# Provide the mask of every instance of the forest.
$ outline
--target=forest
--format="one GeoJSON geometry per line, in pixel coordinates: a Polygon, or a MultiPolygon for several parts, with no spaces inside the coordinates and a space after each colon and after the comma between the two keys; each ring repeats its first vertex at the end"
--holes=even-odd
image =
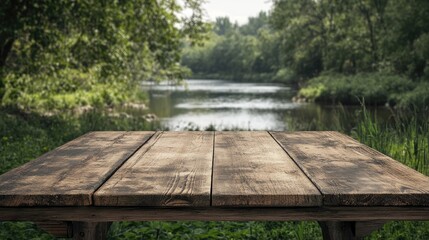
{"type": "Polygon", "coordinates": [[[295,85],[302,89],[297,96],[308,101],[329,102],[339,102],[345,104],[358,104],[364,99],[368,104],[408,106],[415,105],[423,106],[429,104],[429,32],[429,2],[422,0],[404,1],[375,0],[369,1],[326,0],[320,1],[306,0],[274,1],[270,13],[262,12],[257,16],[250,17],[248,23],[240,26],[230,21],[228,17],[219,17],[212,24],[203,20],[204,13],[199,0],[189,0],[181,4],[175,1],[96,2],[45,1],[41,3],[34,2],[5,0],[0,7],[0,97],[2,105],[31,110],[49,110],[71,108],[78,106],[121,103],[134,94],[128,94],[139,81],[181,80],[187,77],[196,78],[222,78],[240,81],[275,81],[295,85]],[[187,16],[179,15],[185,8],[192,13],[187,16]],[[139,11],[138,5],[151,11],[139,11]]]}
{"type": "Polygon", "coordinates": [[[407,107],[413,105],[424,106],[429,104],[429,24],[429,2],[421,0],[405,1],[374,0],[370,1],[324,0],[320,1],[306,0],[292,0],[288,1],[273,1],[273,8],[269,13],[261,12],[258,16],[249,18],[248,23],[241,26],[230,21],[228,17],[216,18],[205,44],[198,47],[185,46],[181,64],[190,68],[195,78],[224,78],[242,81],[276,81],[298,86],[301,90],[298,97],[308,100],[328,103],[359,104],[364,99],[366,103],[380,105],[386,104],[407,107]]]}

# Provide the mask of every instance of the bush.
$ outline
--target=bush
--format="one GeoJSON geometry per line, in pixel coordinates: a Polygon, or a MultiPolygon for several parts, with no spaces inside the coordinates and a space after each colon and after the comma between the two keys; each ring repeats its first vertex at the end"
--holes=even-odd
{"type": "Polygon", "coordinates": [[[396,98],[396,101],[398,105],[398,107],[403,108],[411,107],[420,108],[424,106],[429,106],[429,82],[421,82],[417,84],[417,85],[413,90],[403,93],[404,94],[393,95],[393,98],[396,98]]]}
{"type": "Polygon", "coordinates": [[[306,86],[299,91],[299,96],[311,101],[330,103],[355,104],[360,104],[363,99],[366,104],[379,105],[389,104],[390,105],[408,106],[411,104],[421,104],[425,102],[428,97],[422,97],[425,93],[429,95],[429,91],[418,87],[416,83],[409,79],[401,76],[377,73],[363,73],[351,76],[338,74],[326,74],[309,80],[306,86]]]}

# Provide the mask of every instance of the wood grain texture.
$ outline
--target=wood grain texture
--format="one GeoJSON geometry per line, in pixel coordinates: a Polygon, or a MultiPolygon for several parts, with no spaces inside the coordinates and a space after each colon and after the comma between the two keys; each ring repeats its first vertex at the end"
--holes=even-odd
{"type": "Polygon", "coordinates": [[[210,206],[211,174],[214,132],[166,132],[162,133],[141,149],[120,168],[94,195],[95,205],[102,206],[210,206]]]}
{"type": "Polygon", "coordinates": [[[95,190],[124,162],[153,135],[153,132],[91,132],[68,143],[22,166],[12,170],[0,176],[0,206],[86,206],[92,204],[92,195],[95,190]]]}
{"type": "Polygon", "coordinates": [[[215,139],[215,148],[213,172],[213,179],[212,202],[212,206],[232,206],[236,207],[249,206],[316,206],[321,205],[322,197],[318,190],[276,142],[267,132],[216,132],[215,139]]]}
{"type": "Polygon", "coordinates": [[[324,196],[324,205],[357,206],[429,206],[429,178],[418,172],[344,135],[337,132],[272,132],[272,134],[279,142],[294,160],[312,180],[317,186],[324,196]]]}

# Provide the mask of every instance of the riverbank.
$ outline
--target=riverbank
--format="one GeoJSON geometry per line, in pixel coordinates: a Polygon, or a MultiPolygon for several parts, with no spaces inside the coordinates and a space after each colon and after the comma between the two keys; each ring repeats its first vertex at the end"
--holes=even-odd
{"type": "Polygon", "coordinates": [[[147,104],[148,100],[147,94],[136,85],[129,85],[120,82],[104,83],[94,83],[93,77],[89,73],[79,77],[79,82],[77,83],[76,77],[71,76],[70,82],[64,81],[64,78],[54,78],[50,79],[47,75],[39,78],[36,76],[29,77],[29,76],[16,77],[10,75],[4,79],[5,85],[2,89],[0,86],[0,107],[15,108],[27,113],[31,112],[42,113],[57,114],[66,111],[75,110],[81,108],[94,108],[112,107],[122,105],[129,103],[147,104]]]}
{"type": "Polygon", "coordinates": [[[374,106],[389,106],[403,109],[412,108],[421,108],[429,105],[429,82],[424,80],[412,80],[405,76],[391,74],[375,73],[361,73],[353,75],[346,75],[335,73],[324,73],[317,77],[310,79],[300,86],[297,83],[291,84],[287,77],[277,75],[269,73],[259,74],[223,74],[219,73],[211,74],[200,74],[196,73],[191,76],[192,79],[208,80],[217,79],[222,79],[239,83],[243,82],[254,83],[277,83],[288,84],[288,86],[294,86],[298,89],[298,93],[293,99],[294,102],[312,102],[324,104],[360,105],[364,104],[374,106]]]}
{"type": "Polygon", "coordinates": [[[334,104],[339,103],[347,105],[359,105],[363,103],[370,105],[382,105],[395,106],[401,108],[421,108],[429,105],[429,82],[421,80],[419,81],[414,81],[404,76],[378,73],[363,73],[354,75],[330,74],[326,74],[309,80],[298,92],[297,99],[313,102],[334,104]]]}
{"type": "Polygon", "coordinates": [[[189,77],[189,79],[211,80],[215,79],[219,79],[237,82],[260,83],[285,83],[285,81],[273,73],[238,73],[234,74],[222,73],[192,73],[189,77]]]}

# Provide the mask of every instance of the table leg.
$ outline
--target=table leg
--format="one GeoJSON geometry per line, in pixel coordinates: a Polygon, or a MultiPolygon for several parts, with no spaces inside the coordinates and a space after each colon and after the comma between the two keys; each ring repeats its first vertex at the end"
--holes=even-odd
{"type": "Polygon", "coordinates": [[[362,239],[366,236],[370,235],[374,231],[382,227],[385,221],[364,221],[358,222],[348,221],[320,221],[319,224],[321,227],[324,240],[351,240],[362,239]]]}
{"type": "Polygon", "coordinates": [[[45,231],[58,238],[68,238],[72,237],[73,230],[72,227],[71,222],[70,222],[48,221],[50,222],[34,222],[39,228],[45,231]]]}
{"type": "Polygon", "coordinates": [[[72,222],[73,230],[73,239],[76,240],[102,240],[107,239],[107,235],[109,228],[111,224],[110,222],[72,222]]]}
{"type": "Polygon", "coordinates": [[[323,238],[325,240],[351,240],[356,239],[354,236],[353,232],[353,228],[354,222],[342,222],[326,221],[322,221],[324,222],[319,222],[320,227],[321,226],[323,238]]]}

